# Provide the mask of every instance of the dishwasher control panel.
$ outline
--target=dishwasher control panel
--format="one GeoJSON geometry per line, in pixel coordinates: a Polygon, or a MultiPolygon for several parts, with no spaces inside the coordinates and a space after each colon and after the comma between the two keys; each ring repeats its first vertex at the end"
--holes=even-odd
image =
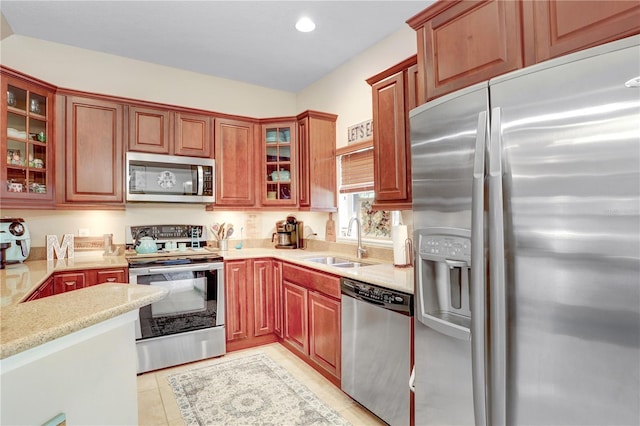
{"type": "Polygon", "coordinates": [[[341,278],[341,289],[343,294],[360,300],[378,305],[386,309],[413,315],[413,296],[409,294],[387,289],[379,286],[349,279],[341,278]]]}

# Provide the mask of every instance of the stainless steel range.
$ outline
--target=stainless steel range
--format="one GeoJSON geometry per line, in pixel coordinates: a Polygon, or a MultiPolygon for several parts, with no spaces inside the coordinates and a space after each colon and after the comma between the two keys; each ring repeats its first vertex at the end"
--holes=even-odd
{"type": "Polygon", "coordinates": [[[224,303],[224,277],[222,256],[205,248],[205,231],[201,225],[151,225],[126,228],[127,249],[133,248],[136,240],[142,237],[150,237],[157,241],[158,252],[141,254],[128,251],[129,285],[146,285],[159,286],[170,290],[166,298],[140,309],[136,329],[136,344],[138,356],[138,373],[150,371],[225,354],[224,303]]]}

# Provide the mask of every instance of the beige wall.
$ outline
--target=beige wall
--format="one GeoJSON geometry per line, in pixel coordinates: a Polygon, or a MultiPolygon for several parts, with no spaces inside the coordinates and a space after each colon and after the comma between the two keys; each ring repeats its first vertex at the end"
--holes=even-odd
{"type": "Polygon", "coordinates": [[[366,83],[366,79],[416,54],[417,44],[415,31],[407,26],[349,61],[328,75],[298,93],[297,98],[297,110],[302,111],[308,109],[314,109],[338,114],[337,129],[337,147],[347,146],[347,128],[355,124],[372,119],[372,104],[371,87],[366,83]]]}
{"type": "MultiPolygon", "coordinates": [[[[309,108],[338,114],[337,133],[337,146],[346,145],[347,127],[372,118],[371,91],[365,79],[407,58],[416,52],[415,33],[407,26],[363,53],[355,57],[322,79],[296,94],[190,72],[121,57],[17,35],[11,35],[0,41],[0,60],[2,64],[61,87],[202,109],[257,118],[294,115],[309,108]]],[[[33,246],[43,247],[46,234],[78,233],[79,228],[88,229],[91,235],[114,233],[114,243],[123,243],[125,226],[155,223],[179,223],[210,224],[217,222],[233,222],[236,227],[257,227],[254,235],[245,234],[245,238],[270,238],[276,220],[283,219],[290,213],[295,213],[299,220],[305,220],[306,232],[318,232],[318,239],[324,239],[325,223],[329,215],[323,213],[273,212],[246,213],[230,212],[206,212],[201,205],[130,204],[125,211],[65,211],[1,210],[0,216],[23,217],[29,225],[33,246]]]]}

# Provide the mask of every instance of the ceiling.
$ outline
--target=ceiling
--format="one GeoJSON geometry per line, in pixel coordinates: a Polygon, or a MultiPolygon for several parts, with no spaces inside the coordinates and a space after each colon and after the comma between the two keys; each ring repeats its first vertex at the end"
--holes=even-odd
{"type": "Polygon", "coordinates": [[[430,5],[433,1],[177,1],[52,1],[0,0],[0,10],[15,34],[93,50],[295,93],[315,82],[352,58],[407,25],[405,21],[430,5]],[[300,33],[294,27],[296,20],[305,15],[316,21],[316,30],[310,33],[300,33]]]}

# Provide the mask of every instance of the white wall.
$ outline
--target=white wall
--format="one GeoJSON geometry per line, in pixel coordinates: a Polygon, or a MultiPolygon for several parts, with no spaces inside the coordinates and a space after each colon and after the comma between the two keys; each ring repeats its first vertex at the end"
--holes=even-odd
{"type": "MultiPolygon", "coordinates": [[[[23,359],[33,359],[16,368],[3,368],[1,377],[2,389],[0,396],[0,423],[4,425],[41,425],[61,413],[66,414],[66,425],[137,425],[138,416],[135,342],[134,318],[129,322],[107,331],[92,331],[95,335],[88,337],[90,328],[73,334],[2,360],[4,364],[21,365],[23,359]],[[67,342],[72,341],[77,342],[67,347],[61,341],[67,342]]],[[[119,320],[111,319],[112,324],[119,320]]],[[[99,329],[95,325],[91,330],[99,329]]]]}
{"type": "MultiPolygon", "coordinates": [[[[0,41],[0,63],[60,87],[202,109],[257,118],[294,115],[307,109],[323,111],[337,114],[337,146],[347,145],[347,127],[372,118],[371,90],[366,79],[416,53],[416,33],[407,26],[346,63],[325,77],[296,94],[214,77],[18,35],[10,35],[0,41]]],[[[113,233],[115,244],[124,243],[125,226],[155,223],[188,223],[209,225],[215,222],[232,222],[236,228],[245,227],[245,238],[270,238],[277,220],[284,219],[288,213],[294,213],[299,220],[304,220],[309,232],[318,232],[317,239],[324,239],[325,223],[329,216],[324,213],[292,212],[288,211],[247,213],[237,212],[206,212],[201,205],[136,204],[127,206],[127,211],[104,211],[2,210],[0,216],[21,217],[27,221],[31,234],[33,247],[43,247],[46,234],[77,233],[79,228],[89,229],[91,235],[113,233]],[[249,235],[249,227],[256,231],[249,235]]]]}

